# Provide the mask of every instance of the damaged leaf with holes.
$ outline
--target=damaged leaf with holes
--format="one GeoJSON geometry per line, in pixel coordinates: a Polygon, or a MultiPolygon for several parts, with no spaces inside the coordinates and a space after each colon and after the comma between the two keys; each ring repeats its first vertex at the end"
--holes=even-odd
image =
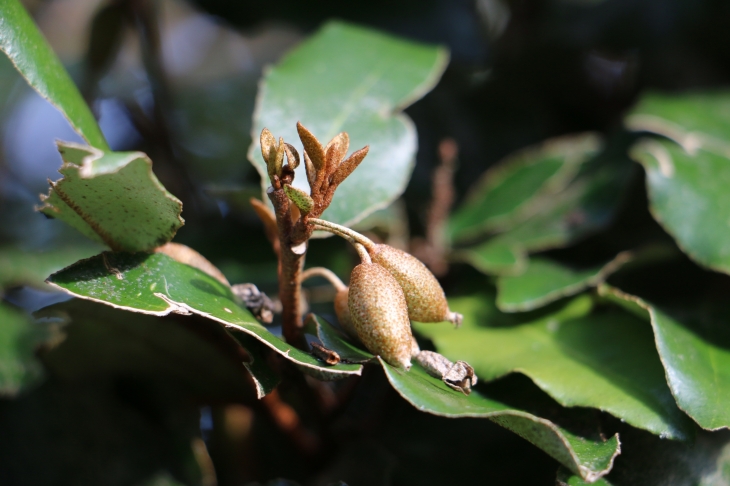
{"type": "Polygon", "coordinates": [[[48,216],[62,220],[93,240],[106,245],[116,251],[149,251],[171,240],[184,222],[181,216],[182,204],[162,186],[152,171],[152,163],[146,155],[138,152],[120,153],[116,152],[108,153],[80,145],[59,142],[58,147],[64,162],[60,171],[64,178],[51,183],[51,189],[48,195],[42,197],[43,204],[39,209],[48,216]]]}

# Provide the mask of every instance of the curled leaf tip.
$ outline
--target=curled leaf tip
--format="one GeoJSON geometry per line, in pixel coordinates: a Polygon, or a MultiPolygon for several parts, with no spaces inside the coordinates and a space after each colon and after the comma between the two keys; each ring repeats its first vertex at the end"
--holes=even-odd
{"type": "Polygon", "coordinates": [[[295,147],[288,143],[284,143],[287,160],[287,165],[293,170],[297,168],[300,163],[300,159],[299,154],[295,147]]]}

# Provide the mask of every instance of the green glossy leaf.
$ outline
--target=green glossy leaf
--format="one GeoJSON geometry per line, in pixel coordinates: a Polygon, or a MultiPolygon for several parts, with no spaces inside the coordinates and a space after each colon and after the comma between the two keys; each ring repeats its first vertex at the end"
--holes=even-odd
{"type": "Polygon", "coordinates": [[[6,304],[0,303],[0,396],[14,396],[20,391],[38,382],[43,374],[42,367],[35,357],[35,349],[44,335],[42,328],[34,326],[28,316],[6,304]]]}
{"type": "Polygon", "coordinates": [[[316,334],[323,346],[336,352],[343,361],[352,362],[365,362],[374,360],[374,356],[363,348],[362,344],[353,342],[341,332],[319,316],[313,315],[313,327],[308,328],[308,332],[316,334]]]}
{"type": "Polygon", "coordinates": [[[22,5],[19,0],[3,0],[0,4],[0,48],[10,59],[21,74],[34,89],[63,113],[77,132],[92,146],[102,150],[109,150],[107,143],[94,117],[65,69],[22,5]]]}
{"type": "MultiPolygon", "coordinates": [[[[694,441],[669,441],[623,426],[619,426],[622,442],[626,445],[619,460],[608,476],[604,479],[615,485],[668,486],[726,486],[730,481],[730,431],[709,432],[698,429],[694,441]]],[[[573,476],[568,484],[582,484],[573,476]]],[[[571,475],[567,471],[563,471],[567,475],[571,475]]]]}
{"type": "Polygon", "coordinates": [[[430,376],[419,365],[414,365],[408,372],[395,368],[380,360],[382,366],[390,383],[402,397],[419,410],[441,416],[453,418],[466,417],[476,417],[487,418],[528,440],[575,473],[588,480],[593,481],[605,474],[612,468],[614,458],[621,452],[617,435],[604,442],[589,440],[575,435],[549,421],[523,411],[513,409],[505,405],[474,392],[466,396],[447,387],[442,381],[430,376]]]}
{"type": "Polygon", "coordinates": [[[729,315],[725,303],[704,301],[674,312],[608,286],[601,286],[600,291],[613,300],[624,300],[635,309],[641,308],[650,317],[658,352],[665,370],[667,380],[678,406],[697,422],[703,428],[713,430],[730,427],[730,409],[726,406],[730,399],[730,332],[727,325],[729,315]]]}
{"type": "Polygon", "coordinates": [[[37,311],[36,317],[52,322],[61,320],[63,337],[58,345],[44,351],[41,356],[45,365],[54,376],[71,381],[90,381],[104,379],[110,376],[122,376],[162,380],[172,384],[196,399],[208,402],[249,400],[253,394],[244,362],[246,352],[217,324],[203,319],[178,316],[157,317],[134,314],[80,299],[74,299],[37,311]]]}
{"type": "MultiPolygon", "coordinates": [[[[390,383],[403,398],[419,410],[436,415],[453,418],[466,417],[487,418],[516,433],[543,450],[571,470],[587,479],[593,480],[607,473],[611,468],[615,457],[620,451],[618,436],[614,436],[607,441],[594,441],[577,436],[547,420],[521,410],[517,410],[499,402],[488,398],[475,391],[466,396],[446,386],[442,381],[427,374],[417,363],[407,372],[389,365],[378,357],[378,361],[382,367],[390,383]]],[[[344,357],[361,361],[375,358],[371,354],[343,339],[342,335],[323,319],[316,319],[316,329],[322,344],[344,357]]]]}
{"type": "Polygon", "coordinates": [[[613,486],[605,477],[603,477],[594,482],[588,482],[579,476],[575,475],[570,471],[563,467],[561,467],[558,471],[556,479],[556,486],[586,486],[590,485],[599,486],[613,486]]]}
{"type": "Polygon", "coordinates": [[[506,241],[498,239],[492,239],[478,246],[462,250],[455,251],[452,256],[454,260],[467,262],[475,268],[480,271],[487,274],[506,275],[518,275],[525,271],[527,267],[529,259],[527,254],[524,249],[520,245],[510,241],[506,241]]]}
{"type": "Polygon", "coordinates": [[[584,164],[582,171],[561,193],[541,199],[535,214],[476,246],[456,250],[452,258],[468,262],[482,272],[503,275],[518,275],[526,269],[527,253],[566,246],[604,227],[611,221],[620,202],[626,185],[633,172],[633,166],[628,159],[617,158],[609,160],[594,159],[599,165],[584,164]]]}
{"type": "Polygon", "coordinates": [[[730,148],[722,154],[699,145],[688,150],[670,141],[645,140],[633,147],[632,154],[646,169],[650,208],[655,218],[674,238],[681,249],[700,264],[730,274],[730,192],[726,189],[730,183],[730,148]]]}
{"type": "Polygon", "coordinates": [[[361,365],[346,364],[329,367],[322,366],[316,358],[286,343],[255,320],[248,311],[238,305],[229,287],[195,268],[179,263],[163,254],[125,253],[112,253],[108,252],[77,263],[49,277],[49,283],[75,296],[134,312],[162,316],[172,313],[187,314],[194,313],[218,322],[228,329],[248,334],[295,364],[319,374],[326,374],[330,379],[343,378],[361,372],[361,365]]]}
{"type": "Polygon", "coordinates": [[[95,241],[104,243],[115,250],[136,251],[149,250],[170,240],[183,222],[180,216],[181,203],[164,189],[152,172],[150,159],[142,153],[110,153],[108,145],[94,117],[68,74],[28,14],[18,0],[8,0],[0,3],[0,47],[31,86],[65,115],[73,127],[93,148],[72,144],[58,144],[65,163],[60,171],[66,178],[51,184],[52,189],[41,210],[49,216],[61,219],[95,241]]]}
{"type": "Polygon", "coordinates": [[[460,240],[514,225],[518,221],[524,220],[539,210],[543,199],[559,193],[576,175],[582,163],[595,154],[599,146],[598,137],[592,133],[552,139],[511,156],[494,168],[489,170],[468,197],[466,202],[454,213],[449,221],[448,234],[452,239],[460,240]]]}
{"type": "Polygon", "coordinates": [[[559,299],[577,294],[588,288],[596,286],[602,282],[628,260],[629,254],[621,254],[611,261],[604,265],[584,270],[573,270],[545,258],[532,258],[525,272],[518,276],[503,276],[498,278],[496,282],[497,290],[496,306],[504,312],[517,312],[533,310],[543,306],[559,299]]]}
{"type": "Polygon", "coordinates": [[[649,92],[642,96],[637,105],[627,117],[627,125],[634,130],[644,130],[664,135],[687,147],[701,145],[721,149],[730,147],[728,140],[728,126],[730,126],[730,90],[712,90],[708,91],[685,92],[681,94],[671,93],[649,92]]]}
{"type": "Polygon", "coordinates": [[[263,344],[257,339],[246,333],[233,328],[228,328],[228,332],[236,339],[247,352],[249,360],[243,362],[243,364],[250,373],[256,387],[257,397],[261,398],[275,389],[281,381],[281,377],[279,373],[267,364],[266,360],[268,347],[263,344]]]}
{"type": "Polygon", "coordinates": [[[107,245],[117,251],[148,251],[171,240],[184,221],[181,217],[182,204],[162,186],[152,171],[152,162],[144,153],[135,152],[104,153],[98,150],[76,144],[58,142],[59,150],[65,162],[59,171],[64,177],[52,184],[49,196],[42,196],[44,204],[40,209],[44,214],[62,220],[93,240],[107,245]]]}
{"type": "MultiPolygon", "coordinates": [[[[261,174],[263,189],[269,186],[267,171],[260,152],[259,135],[264,127],[293,145],[300,146],[295,123],[300,120],[325,145],[341,131],[349,133],[351,151],[369,145],[369,154],[358,168],[339,188],[332,203],[322,218],[341,224],[349,225],[378,209],[386,206],[403,192],[410,176],[416,151],[416,134],[412,122],[400,111],[430,90],[437,82],[447,63],[448,55],[445,49],[406,41],[375,31],[340,22],[330,22],[285,57],[264,76],[258,96],[253,129],[253,142],[247,156],[261,174]]],[[[307,190],[307,179],[301,163],[294,185],[307,190]]]]}
{"type": "Polygon", "coordinates": [[[465,360],[473,366],[480,380],[492,380],[513,372],[519,372],[529,377],[542,389],[564,406],[580,406],[597,408],[618,417],[632,425],[665,437],[681,439],[687,437],[689,428],[686,418],[677,407],[667,386],[662,366],[656,351],[649,326],[632,315],[620,311],[591,313],[592,302],[590,296],[581,296],[555,310],[539,315],[501,315],[491,302],[491,295],[450,299],[450,309],[464,314],[464,324],[458,329],[416,323],[416,330],[433,341],[439,352],[453,360],[465,360]]]}
{"type": "Polygon", "coordinates": [[[44,285],[44,281],[49,274],[63,268],[80,259],[90,257],[98,253],[102,248],[95,246],[88,245],[53,249],[45,252],[39,252],[23,251],[19,249],[10,247],[0,248],[0,289],[4,287],[24,284],[38,286],[44,285]]]}

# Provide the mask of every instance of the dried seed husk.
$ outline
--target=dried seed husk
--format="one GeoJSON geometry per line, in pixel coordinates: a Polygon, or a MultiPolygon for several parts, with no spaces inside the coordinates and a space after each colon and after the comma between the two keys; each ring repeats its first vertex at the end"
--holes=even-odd
{"type": "Polygon", "coordinates": [[[412,334],[405,297],[399,284],[389,272],[379,265],[370,263],[361,263],[354,268],[351,275],[348,296],[348,305],[353,325],[359,339],[370,352],[380,356],[391,365],[407,369],[411,367],[412,334]]]}
{"type": "Polygon", "coordinates": [[[461,315],[450,311],[444,292],[438,281],[429,269],[419,260],[408,253],[385,244],[376,244],[367,248],[373,262],[382,266],[390,272],[403,289],[407,303],[409,316],[411,320],[424,323],[449,321],[459,325],[462,319],[461,315]]]}

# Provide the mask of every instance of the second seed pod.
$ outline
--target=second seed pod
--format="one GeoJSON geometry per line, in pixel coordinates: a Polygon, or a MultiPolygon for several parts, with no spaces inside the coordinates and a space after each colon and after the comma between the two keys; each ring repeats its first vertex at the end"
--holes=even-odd
{"type": "Polygon", "coordinates": [[[458,326],[463,318],[460,314],[450,311],[443,289],[431,271],[419,260],[408,253],[384,244],[375,244],[367,249],[373,262],[383,267],[390,272],[403,289],[407,303],[410,319],[419,322],[435,322],[450,321],[458,326]]]}
{"type": "Polygon", "coordinates": [[[405,296],[398,282],[388,271],[379,265],[371,263],[361,263],[354,268],[351,275],[348,296],[348,305],[352,324],[360,340],[371,353],[381,356],[389,364],[406,369],[411,368],[412,335],[405,296]]]}

